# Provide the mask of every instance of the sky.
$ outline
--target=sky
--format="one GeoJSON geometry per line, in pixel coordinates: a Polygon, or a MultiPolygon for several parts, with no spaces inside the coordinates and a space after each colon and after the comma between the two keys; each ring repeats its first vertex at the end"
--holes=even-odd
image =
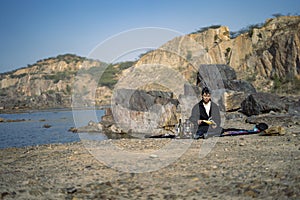
{"type": "MultiPolygon", "coordinates": [[[[80,56],[89,57],[95,48],[100,45],[108,41],[125,33],[133,30],[154,27],[163,30],[168,30],[175,35],[169,34],[169,37],[173,37],[177,34],[187,34],[198,30],[202,27],[213,25],[221,25],[228,26],[231,31],[237,31],[252,24],[263,23],[267,18],[272,18],[274,14],[291,15],[300,15],[300,0],[253,0],[249,1],[235,0],[202,0],[106,0],[0,0],[0,73],[9,71],[23,67],[34,63],[39,60],[67,53],[75,54],[80,56]]],[[[153,42],[153,47],[157,47],[171,38],[163,37],[160,40],[153,42]]],[[[138,33],[148,38],[144,32],[138,33]]],[[[118,49],[117,44],[110,48],[118,49]]]]}

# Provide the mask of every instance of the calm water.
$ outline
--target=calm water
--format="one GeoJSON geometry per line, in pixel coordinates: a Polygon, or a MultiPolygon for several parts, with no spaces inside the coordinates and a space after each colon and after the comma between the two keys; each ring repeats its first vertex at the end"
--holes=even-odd
{"type": "Polygon", "coordinates": [[[35,112],[22,113],[14,114],[0,114],[0,118],[15,120],[18,119],[25,119],[25,121],[19,122],[8,122],[0,123],[0,148],[15,147],[31,146],[35,145],[55,143],[66,143],[71,142],[80,141],[80,139],[97,140],[103,140],[108,138],[104,134],[100,133],[82,133],[78,134],[70,132],[68,132],[69,128],[71,127],[86,126],[90,120],[95,121],[95,116],[98,120],[103,116],[104,112],[103,110],[97,110],[96,112],[92,110],[86,110],[74,111],[74,114],[72,111],[52,110],[51,111],[35,112]],[[52,125],[50,128],[46,128],[42,127],[46,124],[52,125]],[[76,126],[74,121],[73,114],[76,119],[76,126]]]}

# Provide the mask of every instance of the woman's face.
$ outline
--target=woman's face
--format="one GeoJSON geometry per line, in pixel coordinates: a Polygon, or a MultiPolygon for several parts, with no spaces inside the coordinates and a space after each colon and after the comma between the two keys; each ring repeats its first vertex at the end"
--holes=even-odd
{"type": "Polygon", "coordinates": [[[209,93],[204,93],[202,96],[203,101],[204,103],[208,103],[210,101],[211,97],[209,93]]]}

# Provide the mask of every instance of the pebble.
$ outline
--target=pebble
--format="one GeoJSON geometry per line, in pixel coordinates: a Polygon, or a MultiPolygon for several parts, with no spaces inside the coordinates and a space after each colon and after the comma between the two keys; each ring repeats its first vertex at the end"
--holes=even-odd
{"type": "Polygon", "coordinates": [[[151,153],[150,158],[158,158],[158,155],[152,154],[151,153]]]}
{"type": "Polygon", "coordinates": [[[72,194],[76,192],[78,190],[74,187],[69,187],[71,188],[67,188],[66,190],[68,194],[72,194]]]}

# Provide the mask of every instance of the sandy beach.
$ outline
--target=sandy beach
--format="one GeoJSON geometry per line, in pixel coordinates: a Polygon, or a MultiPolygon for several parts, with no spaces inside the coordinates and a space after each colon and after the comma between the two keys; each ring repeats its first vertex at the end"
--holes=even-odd
{"type": "MultiPolygon", "coordinates": [[[[153,171],[138,173],[121,171],[109,166],[88,151],[88,149],[83,141],[77,143],[44,145],[31,147],[0,149],[0,189],[1,199],[127,199],[253,199],[299,199],[300,193],[300,133],[288,133],[283,136],[263,136],[255,135],[214,138],[205,140],[193,140],[188,148],[179,158],[165,166],[153,171]],[[216,142],[209,152],[205,152],[206,156],[201,156],[200,149],[209,142],[216,142]]],[[[102,141],[99,143],[111,144],[129,152],[150,152],[148,162],[156,162],[162,159],[155,151],[170,143],[173,139],[123,139],[102,141]]],[[[131,163],[133,167],[137,163],[131,163]]]]}

